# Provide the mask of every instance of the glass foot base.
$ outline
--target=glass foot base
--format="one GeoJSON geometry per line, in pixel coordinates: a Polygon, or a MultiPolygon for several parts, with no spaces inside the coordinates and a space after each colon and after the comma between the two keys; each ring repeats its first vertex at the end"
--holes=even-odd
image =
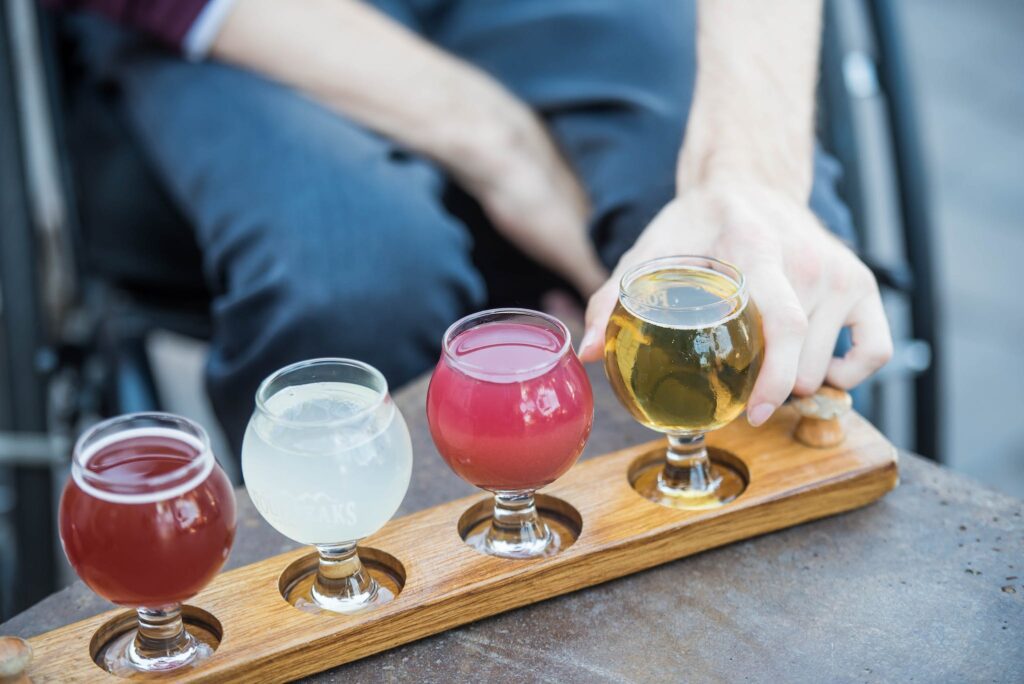
{"type": "Polygon", "coordinates": [[[745,489],[747,483],[740,473],[724,463],[713,460],[710,472],[713,488],[709,491],[698,491],[668,487],[661,474],[664,468],[663,464],[653,464],[642,471],[633,482],[634,489],[642,496],[660,505],[672,508],[687,510],[704,510],[720,507],[736,499],[745,489]]]}
{"type": "Polygon", "coordinates": [[[468,545],[483,553],[503,558],[522,559],[545,557],[554,555],[562,548],[561,539],[557,532],[549,529],[545,537],[512,542],[493,539],[490,534],[491,524],[487,524],[479,531],[470,533],[465,540],[468,545]]]}
{"type": "Polygon", "coordinates": [[[482,553],[503,558],[516,559],[526,559],[552,556],[569,547],[579,534],[557,518],[542,516],[548,533],[545,537],[523,539],[511,541],[493,538],[491,532],[492,524],[490,519],[484,519],[471,528],[465,536],[465,543],[482,553]]]}
{"type": "Polygon", "coordinates": [[[316,553],[312,553],[294,562],[285,569],[279,581],[279,588],[283,598],[298,609],[314,614],[332,613],[351,614],[369,610],[391,602],[398,596],[404,586],[405,572],[400,562],[388,554],[372,549],[360,549],[360,557],[376,588],[376,592],[370,591],[360,593],[356,598],[335,599],[315,596],[314,588],[317,575],[318,557],[316,553]]]}
{"type": "Polygon", "coordinates": [[[135,641],[138,630],[133,629],[120,635],[108,643],[104,648],[100,663],[108,672],[121,677],[132,677],[147,673],[161,674],[195,668],[214,653],[214,647],[187,631],[187,644],[180,653],[145,657],[137,651],[135,641]]]}
{"type": "Polygon", "coordinates": [[[480,553],[508,559],[522,559],[541,558],[555,555],[572,546],[580,535],[583,523],[579,512],[566,501],[543,494],[534,494],[533,504],[526,507],[526,514],[519,521],[513,516],[506,516],[499,525],[500,512],[496,507],[496,497],[479,501],[466,510],[458,520],[458,533],[465,543],[480,553]]]}
{"type": "Polygon", "coordinates": [[[318,612],[322,610],[344,614],[354,614],[380,606],[393,601],[396,593],[374,581],[368,591],[354,596],[338,597],[323,595],[316,590],[315,584],[311,585],[307,596],[296,597],[294,605],[301,610],[309,612],[318,612]]]}

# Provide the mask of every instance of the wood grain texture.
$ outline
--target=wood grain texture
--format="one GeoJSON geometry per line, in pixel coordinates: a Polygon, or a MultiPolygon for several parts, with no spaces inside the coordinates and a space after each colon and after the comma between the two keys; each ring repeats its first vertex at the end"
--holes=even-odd
{"type": "MultiPolygon", "coordinates": [[[[360,616],[306,614],[286,603],[277,587],[282,570],[309,551],[292,551],[221,575],[190,603],[214,614],[224,627],[223,640],[212,658],[181,681],[286,681],[344,664],[469,622],[626,575],[711,548],[866,505],[892,489],[898,481],[896,451],[873,427],[854,413],[846,418],[847,436],[841,445],[826,449],[809,449],[791,439],[797,416],[791,408],[783,408],[765,427],[755,430],[741,420],[709,436],[709,444],[737,455],[749,470],[749,486],[737,501],[713,511],[680,511],[661,507],[636,495],[625,477],[631,462],[660,443],[642,445],[598,457],[578,465],[544,492],[568,502],[582,515],[583,529],[575,544],[555,557],[525,561],[510,561],[480,555],[463,543],[455,528],[460,515],[482,497],[468,497],[394,520],[364,543],[401,559],[408,579],[396,601],[360,616]]],[[[104,623],[123,612],[114,610],[31,639],[36,656],[28,672],[35,682],[114,680],[91,661],[89,650],[91,637],[104,623]]]]}

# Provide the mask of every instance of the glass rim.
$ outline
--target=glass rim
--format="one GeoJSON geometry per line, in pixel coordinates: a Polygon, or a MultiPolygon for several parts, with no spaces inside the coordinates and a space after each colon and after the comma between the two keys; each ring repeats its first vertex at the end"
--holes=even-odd
{"type": "Polygon", "coordinates": [[[546,372],[559,363],[572,348],[571,333],[566,325],[556,317],[546,313],[530,309],[517,307],[501,307],[477,312],[463,317],[448,327],[442,339],[443,357],[457,369],[471,374],[480,373],[495,377],[506,377],[535,376],[546,372]],[[478,319],[489,318],[511,317],[522,316],[541,320],[555,327],[563,337],[562,344],[553,359],[529,368],[518,369],[514,371],[494,371],[459,359],[451,350],[451,345],[458,336],[470,329],[482,324],[478,319]]]}
{"type": "Polygon", "coordinates": [[[367,363],[354,359],[339,357],[320,357],[299,361],[282,367],[267,376],[260,384],[255,395],[255,404],[258,411],[275,424],[293,428],[321,427],[354,423],[379,410],[389,397],[389,388],[386,378],[378,369],[367,363]],[[284,418],[270,410],[266,403],[276,392],[268,396],[264,396],[272,383],[292,373],[314,366],[343,366],[364,371],[380,383],[380,389],[362,385],[376,392],[377,396],[372,403],[347,416],[317,420],[296,420],[284,418]]]}
{"type": "Polygon", "coordinates": [[[102,420],[86,429],[75,442],[72,453],[72,478],[88,495],[117,503],[140,503],[163,500],[190,491],[207,478],[215,462],[208,433],[198,422],[182,416],[166,412],[151,411],[123,414],[102,420]],[[190,445],[198,451],[194,458],[166,473],[145,479],[146,485],[153,488],[149,492],[112,492],[97,490],[94,484],[105,485],[115,484],[101,472],[89,471],[86,467],[93,455],[108,445],[132,438],[132,433],[157,432],[190,445]],[[101,432],[120,427],[124,429],[96,439],[101,432]],[[164,425],[131,425],[147,421],[164,425]],[[87,444],[95,439],[95,444],[87,444]]]}
{"type": "Polygon", "coordinates": [[[717,301],[699,305],[689,306],[654,305],[643,303],[644,308],[661,311],[685,311],[689,312],[700,311],[720,306],[722,302],[743,301],[747,296],[746,278],[740,269],[728,262],[717,258],[699,255],[673,255],[646,260],[632,267],[623,274],[619,281],[619,302],[636,302],[637,298],[627,292],[627,287],[641,275],[678,267],[698,269],[703,267],[691,262],[698,261],[706,262],[728,270],[723,272],[714,268],[703,268],[703,270],[711,270],[732,281],[736,286],[736,292],[717,301]]]}

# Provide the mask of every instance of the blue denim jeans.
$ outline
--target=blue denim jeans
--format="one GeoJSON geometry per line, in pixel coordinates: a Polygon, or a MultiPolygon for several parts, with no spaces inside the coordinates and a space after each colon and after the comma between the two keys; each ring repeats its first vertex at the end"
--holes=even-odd
{"type": "MultiPolygon", "coordinates": [[[[213,338],[206,371],[208,392],[229,439],[237,451],[259,381],[274,369],[299,359],[322,356],[356,357],[379,367],[394,387],[427,370],[436,361],[442,332],[457,318],[485,305],[485,282],[474,263],[471,230],[443,201],[451,182],[443,170],[289,88],[240,69],[212,62],[190,63],[137,39],[94,25],[85,32],[91,69],[116,85],[126,118],[157,174],[190,223],[202,253],[205,277],[212,295],[213,338]]],[[[483,68],[538,111],[580,177],[592,201],[591,233],[601,258],[611,267],[674,192],[675,167],[691,99],[695,70],[695,15],[693,3],[667,0],[378,0],[375,5],[444,49],[483,68]]],[[[845,238],[853,236],[849,216],[835,192],[837,163],[819,152],[811,206],[824,222],[845,238]]]]}

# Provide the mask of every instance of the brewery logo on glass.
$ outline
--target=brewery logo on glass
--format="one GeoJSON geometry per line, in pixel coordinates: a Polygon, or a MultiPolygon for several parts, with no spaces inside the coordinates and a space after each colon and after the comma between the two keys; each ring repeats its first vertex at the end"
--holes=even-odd
{"type": "Polygon", "coordinates": [[[338,524],[348,526],[355,526],[357,522],[357,504],[353,501],[337,501],[321,492],[311,497],[307,495],[299,495],[295,497],[280,496],[268,498],[262,493],[251,492],[250,496],[254,505],[264,518],[276,529],[287,526],[289,520],[299,516],[311,518],[322,524],[338,524]]]}

